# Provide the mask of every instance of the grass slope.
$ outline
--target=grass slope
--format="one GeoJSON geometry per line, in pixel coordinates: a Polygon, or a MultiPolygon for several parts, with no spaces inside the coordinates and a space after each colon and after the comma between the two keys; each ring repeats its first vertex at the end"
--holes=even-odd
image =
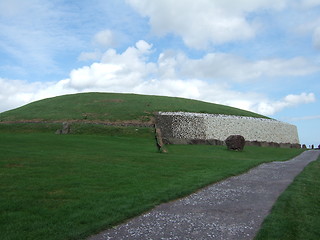
{"type": "Polygon", "coordinates": [[[319,176],[320,168],[320,157],[318,160],[309,164],[305,169],[294,181],[282,195],[280,196],[272,210],[270,215],[265,220],[261,229],[255,239],[258,240],[272,239],[291,240],[302,240],[306,239],[311,240],[316,240],[320,239],[320,174],[319,176]]]}
{"type": "Polygon", "coordinates": [[[129,94],[107,93],[83,93],[79,94],[67,95],[37,101],[16,109],[1,113],[0,116],[0,121],[39,120],[76,120],[123,121],[128,120],[149,121],[155,111],[176,111],[197,112],[232,115],[259,117],[265,117],[258,114],[239,109],[226,106],[182,98],[129,94]]]}
{"type": "Polygon", "coordinates": [[[248,147],[242,152],[231,152],[220,146],[190,145],[168,145],[169,154],[159,154],[156,150],[153,133],[150,129],[137,128],[128,130],[111,127],[99,126],[100,130],[113,135],[58,135],[52,134],[52,125],[49,126],[50,133],[46,132],[46,126],[29,130],[23,125],[10,132],[14,125],[5,125],[0,127],[0,190],[1,194],[0,209],[0,238],[6,240],[33,239],[83,239],[88,236],[138,214],[160,203],[186,195],[206,185],[243,172],[263,162],[287,160],[300,153],[301,149],[289,149],[248,147]]]}

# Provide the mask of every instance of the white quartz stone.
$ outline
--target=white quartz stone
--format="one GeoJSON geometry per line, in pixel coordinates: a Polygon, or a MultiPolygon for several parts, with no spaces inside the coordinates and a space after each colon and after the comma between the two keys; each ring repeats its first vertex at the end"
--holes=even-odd
{"type": "Polygon", "coordinates": [[[191,139],[217,139],[223,141],[230,135],[242,135],[246,141],[251,141],[284,143],[299,144],[299,139],[296,126],[283,122],[272,119],[258,118],[238,116],[211,114],[180,112],[159,112],[159,115],[168,115],[173,116],[173,120],[172,129],[174,138],[191,139]]]}

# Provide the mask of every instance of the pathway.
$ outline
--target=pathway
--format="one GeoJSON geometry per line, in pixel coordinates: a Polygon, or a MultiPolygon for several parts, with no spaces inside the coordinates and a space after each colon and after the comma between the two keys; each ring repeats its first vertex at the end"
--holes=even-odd
{"type": "Polygon", "coordinates": [[[194,240],[221,239],[225,240],[232,239],[253,239],[265,217],[267,216],[278,197],[304,168],[307,165],[318,158],[320,150],[311,150],[305,152],[289,161],[283,162],[275,162],[262,164],[241,175],[229,178],[225,180],[207,187],[182,199],[159,205],[149,212],[135,218],[123,224],[91,237],[89,240],[143,240],[147,239],[160,240],[194,240]]]}

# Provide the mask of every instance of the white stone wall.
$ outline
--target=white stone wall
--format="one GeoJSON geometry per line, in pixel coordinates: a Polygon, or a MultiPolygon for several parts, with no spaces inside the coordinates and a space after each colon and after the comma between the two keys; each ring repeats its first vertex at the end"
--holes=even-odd
{"type": "Polygon", "coordinates": [[[296,126],[286,123],[271,119],[270,119],[236,116],[196,113],[176,112],[160,112],[159,115],[169,115],[173,117],[172,128],[173,138],[188,139],[215,139],[223,141],[229,136],[238,134],[243,136],[248,141],[284,143],[298,144],[299,142],[298,134],[296,126]]]}

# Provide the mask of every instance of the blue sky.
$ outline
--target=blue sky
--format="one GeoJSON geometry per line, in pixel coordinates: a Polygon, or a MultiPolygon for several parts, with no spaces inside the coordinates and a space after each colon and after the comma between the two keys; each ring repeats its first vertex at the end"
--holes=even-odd
{"type": "Polygon", "coordinates": [[[89,0],[70,1],[58,0],[0,0],[0,112],[14,108],[39,99],[65,94],[91,91],[110,92],[125,92],[184,97],[233,106],[253,111],[296,125],[298,129],[301,143],[319,145],[320,141],[319,127],[320,119],[319,101],[320,87],[320,0],[240,0],[236,1],[226,0],[89,0]]]}

